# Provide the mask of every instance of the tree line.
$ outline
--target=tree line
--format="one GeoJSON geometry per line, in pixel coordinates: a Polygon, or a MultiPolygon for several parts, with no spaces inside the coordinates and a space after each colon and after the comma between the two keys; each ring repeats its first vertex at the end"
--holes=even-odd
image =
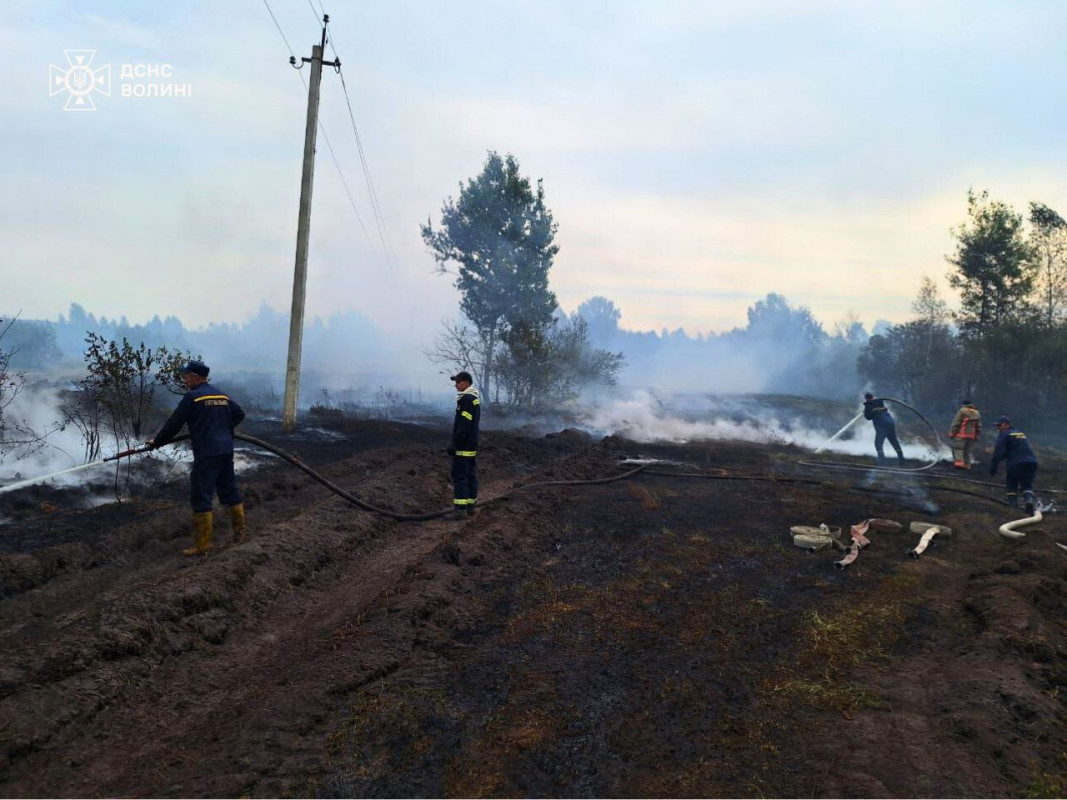
{"type": "Polygon", "coordinates": [[[420,232],[440,274],[451,275],[460,296],[460,319],[444,321],[443,331],[426,354],[436,363],[472,372],[486,396],[509,405],[535,409],[575,399],[583,389],[614,386],[622,377],[635,384],[694,389],[702,383],[707,391],[773,391],[835,397],[854,390],[857,356],[868,335],[856,317],[849,317],[828,334],[805,307],[792,307],[784,296],[772,293],[748,309],[748,326],[722,335],[690,336],[683,331],[637,332],[619,329],[620,311],[603,295],[588,299],[570,316],[560,311],[548,277],[559,248],[555,241],[558,226],[546,204],[543,184],[522,176],[516,157],[490,152],[480,173],[459,187],[459,197],[445,200],[437,227],[428,219],[420,232]]]}
{"type": "Polygon", "coordinates": [[[965,395],[989,416],[1008,414],[1027,428],[1063,435],[1062,415],[1067,411],[1067,225],[1057,212],[1040,202],[1030,202],[1027,215],[983,192],[968,192],[966,222],[953,230],[955,251],[947,255],[949,283],[960,292],[960,307],[952,312],[929,277],[923,280],[913,306],[914,318],[871,338],[859,357],[859,372],[883,394],[898,394],[901,399],[937,413],[950,414],[965,395]]]}
{"type": "MultiPolygon", "coordinates": [[[[1033,201],[1025,215],[982,192],[967,192],[967,219],[952,231],[956,249],[947,255],[949,283],[960,292],[959,308],[951,310],[929,276],[921,281],[909,320],[895,325],[880,319],[869,332],[854,313],[826,328],[806,309],[773,292],[749,306],[745,325],[720,334],[691,335],[683,331],[633,331],[620,328],[621,312],[609,297],[591,297],[569,315],[560,309],[548,277],[558,251],[556,223],[546,203],[544,186],[522,175],[516,157],[490,152],[480,173],[443,204],[438,225],[429,220],[419,230],[440,274],[451,275],[460,295],[459,316],[446,322],[425,355],[445,368],[470,370],[488,400],[530,410],[567,402],[588,389],[625,383],[709,392],[765,392],[851,400],[864,388],[907,401],[934,416],[949,415],[966,395],[990,416],[1008,412],[1034,430],[1053,431],[1067,400],[1067,223],[1052,207],[1033,201]]],[[[288,317],[263,306],[257,316],[242,325],[216,324],[192,332],[173,316],[139,326],[92,316],[76,304],[58,321],[18,320],[0,328],[0,440],[12,421],[2,411],[20,389],[19,369],[44,367],[69,356],[74,340],[83,347],[87,331],[118,347],[169,348],[171,352],[221,352],[250,369],[282,369],[288,317]]],[[[382,333],[356,312],[311,324],[308,345],[346,348],[354,338],[380,354],[389,351],[382,333]]]]}

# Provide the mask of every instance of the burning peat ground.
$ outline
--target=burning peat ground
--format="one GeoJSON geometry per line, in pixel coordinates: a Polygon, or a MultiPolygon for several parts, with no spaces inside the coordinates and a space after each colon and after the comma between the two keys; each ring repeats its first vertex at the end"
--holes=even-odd
{"type": "MultiPolygon", "coordinates": [[[[799,464],[813,453],[779,440],[642,443],[570,430],[546,435],[488,431],[479,454],[484,499],[519,483],[619,475],[623,459],[652,458],[683,464],[655,469],[707,473],[705,479],[643,474],[616,483],[534,488],[484,506],[473,522],[400,523],[360,512],[286,464],[268,460],[244,474],[251,538],[233,546],[220,514],[212,556],[195,562],[178,554],[190,537],[185,485],[179,480],[116,503],[83,508],[70,491],[40,488],[0,496],[0,542],[0,792],[5,796],[976,796],[1063,796],[1067,777],[1064,695],[1067,648],[1064,524],[1052,516],[1020,541],[1002,540],[994,531],[1009,516],[1000,504],[931,487],[935,484],[999,498],[997,489],[935,479],[815,470],[799,464]],[[835,570],[829,553],[808,554],[789,543],[789,525],[847,525],[872,516],[949,524],[954,533],[917,561],[904,557],[917,536],[881,533],[848,571],[835,570]]],[[[337,420],[334,436],[283,437],[250,428],[296,454],[350,492],[402,512],[441,508],[449,499],[445,430],[431,426],[337,420]]],[[[1039,486],[1067,487],[1067,464],[1043,451],[1039,486]]]]}

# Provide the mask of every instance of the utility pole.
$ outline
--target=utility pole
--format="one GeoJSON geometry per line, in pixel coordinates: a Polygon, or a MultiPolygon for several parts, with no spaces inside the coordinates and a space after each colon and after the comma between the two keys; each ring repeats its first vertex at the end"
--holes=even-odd
{"type": "Polygon", "coordinates": [[[287,367],[282,422],[282,432],[290,433],[295,429],[299,391],[304,310],[306,290],[311,207],[315,153],[317,136],[321,73],[323,65],[340,68],[340,59],[330,62],[323,61],[329,15],[324,15],[321,43],[313,47],[311,59],[304,57],[300,66],[296,65],[295,56],[290,58],[290,65],[299,70],[305,62],[311,64],[300,199],[287,367]]]}

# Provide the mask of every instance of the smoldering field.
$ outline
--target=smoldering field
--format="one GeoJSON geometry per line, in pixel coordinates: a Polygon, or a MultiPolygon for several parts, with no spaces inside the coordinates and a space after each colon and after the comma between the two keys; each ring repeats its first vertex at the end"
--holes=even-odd
{"type": "MultiPolygon", "coordinates": [[[[596,432],[627,426],[657,441],[585,434],[568,422],[520,418],[486,432],[478,457],[486,501],[519,484],[610,477],[641,458],[707,479],[647,474],[612,483],[534,488],[485,505],[471,522],[401,523],[358,511],[285,463],[268,461],[243,476],[250,536],[236,544],[219,514],[214,552],[203,560],[180,555],[191,534],[186,486],[178,479],[87,510],[63,507],[66,490],[41,487],[0,496],[0,508],[16,519],[0,535],[0,793],[6,796],[731,796],[1063,796],[1067,640],[1061,522],[1053,517],[1018,543],[996,537],[1000,503],[941,491],[953,475],[944,471],[926,489],[938,507],[912,492],[918,477],[821,472],[801,465],[812,453],[779,437],[830,433],[855,410],[784,397],[622,396],[585,410],[596,432]],[[884,534],[845,572],[789,544],[790,524],[853,524],[868,517],[943,522],[954,534],[918,561],[906,558],[910,534],[884,534]],[[678,444],[669,438],[718,437],[678,444]]],[[[294,453],[352,494],[402,510],[436,509],[448,502],[447,415],[414,423],[331,414],[311,423],[284,437],[273,422],[252,417],[248,430],[294,453]]],[[[1048,485],[1063,485],[1065,464],[1046,457],[1048,485]]]]}
{"type": "MultiPolygon", "coordinates": [[[[484,425],[488,428],[519,430],[540,435],[570,427],[599,437],[619,435],[636,442],[692,442],[726,440],[783,445],[857,456],[873,454],[869,425],[861,420],[832,443],[828,439],[855,416],[861,407],[829,399],[775,395],[685,393],[641,388],[599,388],[590,399],[576,399],[536,414],[485,404],[484,425]]],[[[22,431],[33,432],[24,444],[9,448],[0,462],[0,486],[62,471],[49,481],[55,486],[119,484],[130,480],[127,462],[66,472],[86,462],[84,434],[64,418],[63,398],[72,392],[71,382],[39,375],[4,411],[22,431]]],[[[331,436],[322,423],[348,418],[403,421],[442,426],[452,418],[451,392],[422,393],[416,390],[363,390],[320,385],[312,394],[315,400],[301,406],[301,424],[307,435],[331,436]]],[[[280,422],[281,391],[267,378],[245,375],[230,383],[221,378],[216,382],[246,408],[251,417],[269,427],[280,422]]],[[[187,473],[190,456],[186,447],[175,445],[148,457],[136,456],[142,488],[159,481],[180,479],[187,473]]],[[[104,432],[101,458],[139,445],[158,429],[178,398],[159,391],[136,439],[127,432],[104,432]]],[[[938,448],[931,428],[904,408],[897,411],[906,457],[927,461],[948,454],[938,448]]],[[[239,467],[251,466],[266,455],[239,445],[239,467]]],[[[93,502],[106,501],[108,493],[94,494],[93,502]]]]}

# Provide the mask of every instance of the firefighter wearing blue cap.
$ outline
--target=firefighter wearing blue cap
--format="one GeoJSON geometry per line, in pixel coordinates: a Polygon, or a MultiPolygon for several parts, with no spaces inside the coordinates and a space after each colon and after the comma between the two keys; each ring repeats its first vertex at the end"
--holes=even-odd
{"type": "Polygon", "coordinates": [[[452,458],[451,476],[454,488],[454,509],[449,518],[455,520],[465,519],[474,515],[478,492],[476,459],[479,436],[480,414],[480,397],[477,389],[472,385],[473,379],[469,372],[462,371],[449,378],[454,382],[457,393],[457,400],[452,437],[452,445],[447,449],[452,458]]]}
{"type": "Polygon", "coordinates": [[[190,476],[195,546],[182,551],[189,556],[206,554],[211,545],[213,530],[213,500],[216,493],[223,504],[229,507],[234,541],[242,541],[245,531],[245,513],[242,496],[236,480],[233,460],[234,444],[234,428],[244,419],[245,413],[235,401],[208,383],[209,367],[194,359],[182,368],[182,379],[188,391],[154,438],[146,441],[153,448],[162,446],[174,439],[184,425],[188,424],[194,459],[190,476]]]}
{"type": "Polygon", "coordinates": [[[897,454],[899,464],[902,468],[906,464],[896,433],[895,422],[887,407],[884,399],[876,398],[868,391],[864,396],[864,417],[873,423],[875,431],[875,446],[878,464],[883,466],[886,460],[883,449],[884,443],[887,439],[897,454]]]}
{"type": "Polygon", "coordinates": [[[1022,493],[1026,512],[1030,515],[1034,515],[1035,501],[1032,485],[1038,466],[1038,461],[1024,432],[1013,428],[1011,419],[1007,416],[1000,416],[995,423],[998,434],[990,468],[990,475],[995,475],[1000,461],[1005,461],[1007,501],[1010,507],[1017,508],[1019,493],[1022,493]]]}

